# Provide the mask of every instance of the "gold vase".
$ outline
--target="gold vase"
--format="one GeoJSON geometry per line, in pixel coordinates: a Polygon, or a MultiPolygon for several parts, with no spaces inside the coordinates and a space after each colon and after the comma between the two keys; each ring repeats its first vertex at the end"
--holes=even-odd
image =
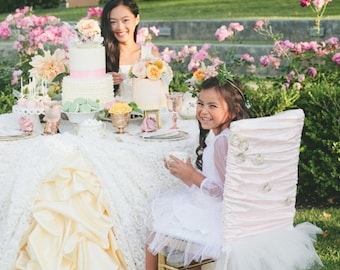
{"type": "Polygon", "coordinates": [[[117,128],[118,130],[118,132],[116,133],[123,134],[126,132],[124,130],[128,125],[130,117],[130,113],[118,114],[112,114],[114,113],[110,114],[111,119],[113,126],[117,128]]]}

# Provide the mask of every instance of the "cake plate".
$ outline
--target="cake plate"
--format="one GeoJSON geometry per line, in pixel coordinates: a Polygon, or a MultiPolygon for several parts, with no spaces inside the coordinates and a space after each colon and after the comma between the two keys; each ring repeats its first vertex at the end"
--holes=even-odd
{"type": "Polygon", "coordinates": [[[32,119],[33,125],[33,131],[37,133],[42,133],[43,129],[42,130],[42,125],[40,121],[40,117],[38,117],[42,114],[44,114],[44,108],[42,107],[34,108],[30,108],[18,105],[14,105],[12,108],[13,113],[19,114],[23,116],[24,115],[28,116],[32,119]]]}

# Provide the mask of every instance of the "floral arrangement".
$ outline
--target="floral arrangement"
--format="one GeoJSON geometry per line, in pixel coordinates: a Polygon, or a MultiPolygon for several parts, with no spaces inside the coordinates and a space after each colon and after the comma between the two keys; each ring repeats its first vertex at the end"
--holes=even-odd
{"type": "Polygon", "coordinates": [[[171,67],[165,62],[163,60],[156,58],[152,58],[148,59],[142,59],[136,63],[131,67],[130,76],[136,78],[153,80],[154,81],[162,79],[165,83],[169,85],[170,81],[172,80],[173,74],[171,67]]]}
{"type": "Polygon", "coordinates": [[[71,26],[65,22],[61,22],[60,19],[54,16],[35,16],[31,7],[26,6],[21,9],[16,9],[14,14],[9,14],[3,22],[0,22],[0,38],[7,39],[14,37],[13,47],[18,53],[19,60],[12,73],[12,84],[15,89],[19,89],[23,82],[27,82],[31,76],[38,76],[36,81],[45,80],[51,82],[50,87],[50,94],[55,95],[54,89],[59,92],[60,88],[56,82],[52,83],[51,76],[58,70],[66,70],[65,62],[60,51],[54,54],[57,49],[63,50],[67,50],[69,41],[73,37],[75,33],[71,26]],[[39,75],[48,61],[48,67],[53,67],[49,75],[46,69],[42,77],[39,75]],[[62,62],[60,64],[52,61],[54,60],[62,62]]]}
{"type": "Polygon", "coordinates": [[[83,18],[77,24],[75,28],[76,30],[77,35],[75,40],[75,44],[78,46],[92,46],[101,45],[103,42],[103,38],[101,35],[101,30],[98,21],[93,19],[83,18]]]}
{"type": "Polygon", "coordinates": [[[134,102],[127,103],[127,102],[121,100],[115,99],[105,104],[104,109],[100,112],[102,112],[104,117],[109,117],[111,113],[119,113],[119,111],[127,111],[132,112],[132,111],[138,114],[142,114],[142,112],[138,107],[138,105],[134,102]],[[129,108],[126,107],[128,106],[129,108]]]}

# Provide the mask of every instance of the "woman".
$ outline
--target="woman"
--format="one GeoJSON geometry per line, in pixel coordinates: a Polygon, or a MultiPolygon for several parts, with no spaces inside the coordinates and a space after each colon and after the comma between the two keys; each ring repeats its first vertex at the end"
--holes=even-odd
{"type": "Polygon", "coordinates": [[[106,71],[112,73],[115,86],[115,93],[131,101],[132,89],[132,81],[128,77],[131,66],[132,65],[142,58],[155,57],[159,57],[159,53],[155,48],[140,46],[137,42],[137,33],[140,20],[139,9],[134,0],[112,0],[107,3],[103,10],[101,19],[102,35],[104,38],[104,43],[106,50],[106,71]]]}

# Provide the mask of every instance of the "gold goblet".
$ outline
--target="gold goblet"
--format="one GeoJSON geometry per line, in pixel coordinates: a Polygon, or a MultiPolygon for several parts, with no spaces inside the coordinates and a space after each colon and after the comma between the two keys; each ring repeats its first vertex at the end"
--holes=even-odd
{"type": "Polygon", "coordinates": [[[118,130],[117,134],[124,134],[125,132],[124,130],[128,125],[130,117],[130,112],[128,113],[121,113],[123,114],[117,113],[111,113],[110,115],[113,126],[117,128],[118,130]]]}

